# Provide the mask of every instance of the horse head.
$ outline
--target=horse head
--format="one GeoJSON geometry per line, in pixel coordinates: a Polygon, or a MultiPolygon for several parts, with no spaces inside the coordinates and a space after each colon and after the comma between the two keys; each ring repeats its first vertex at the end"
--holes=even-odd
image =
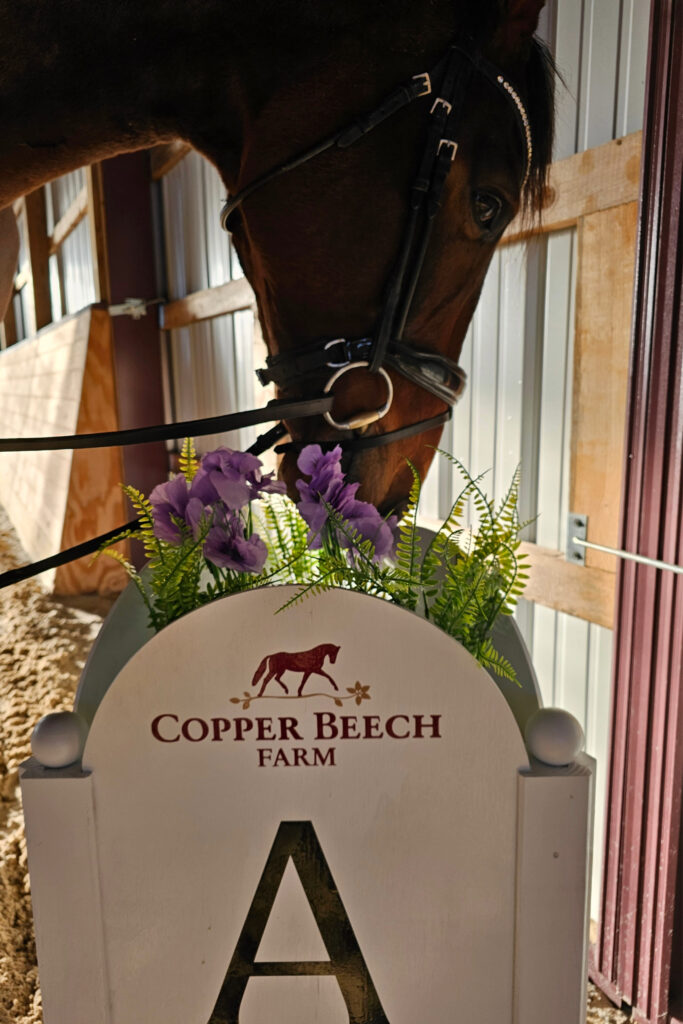
{"type": "MultiPolygon", "coordinates": [[[[533,37],[542,0],[512,0],[505,4],[455,4],[449,0],[424,11],[421,4],[403,10],[383,42],[374,21],[364,32],[341,31],[332,59],[302,59],[296,73],[262,105],[247,132],[239,174],[228,184],[232,195],[246,189],[244,200],[230,212],[230,226],[240,259],[256,293],[261,323],[271,356],[286,360],[276,381],[281,396],[295,398],[320,394],[343,359],[364,362],[362,349],[347,349],[334,339],[372,339],[383,329],[395,338],[400,307],[387,329],[386,302],[403,253],[415,182],[430,132],[430,113],[439,102],[439,80],[429,95],[415,101],[346,148],[335,146],[282,174],[271,173],[354,119],[372,110],[399,85],[442,63],[454,39],[458,47],[453,74],[457,82],[448,104],[458,111],[444,118],[452,162],[418,276],[412,282],[410,264],[419,259],[420,227],[407,259],[412,301],[400,296],[401,342],[408,361],[412,354],[446,356],[451,391],[457,390],[457,362],[496,243],[521,206],[532,212],[540,207],[552,136],[552,68],[544,50],[533,37]],[[305,374],[287,371],[287,354],[323,349],[328,344],[331,359],[305,374]]],[[[423,480],[443,428],[439,424],[382,447],[371,447],[373,438],[436,418],[447,409],[447,396],[428,390],[389,359],[383,366],[393,389],[393,400],[381,419],[353,431],[338,429],[387,404],[388,380],[374,365],[345,370],[334,383],[333,424],[319,419],[288,422],[292,440],[280,469],[293,497],[298,449],[307,442],[346,443],[348,476],[362,481],[359,495],[387,512],[402,505],[411,484],[408,457],[423,480]]]]}
{"type": "Polygon", "coordinates": [[[329,644],[325,646],[325,653],[329,659],[331,663],[335,663],[337,658],[338,653],[340,649],[339,645],[329,644]]]}
{"type": "Polygon", "coordinates": [[[406,456],[424,477],[441,432],[440,418],[465,381],[456,364],[495,245],[520,207],[539,208],[552,136],[552,74],[543,50],[533,37],[543,0],[347,0],[342,4],[222,0],[161,0],[156,4],[111,4],[102,25],[99,5],[77,0],[60,4],[40,3],[41,16],[28,19],[15,4],[0,14],[0,32],[8,59],[0,68],[0,93],[5,101],[0,122],[0,208],[54,176],[103,157],[183,137],[216,165],[231,196],[243,197],[228,219],[242,264],[256,295],[262,328],[272,358],[323,350],[327,355],[303,373],[284,372],[275,380],[282,397],[310,397],[329,386],[335,398],[329,420],[288,421],[292,442],[280,470],[295,498],[297,444],[345,442],[349,475],[361,481],[359,495],[387,510],[401,506],[411,482],[406,456]],[[270,174],[350,124],[352,134],[285,173],[270,174]],[[414,203],[422,187],[424,207],[437,209],[428,232],[420,221],[408,246],[414,203]],[[418,432],[377,448],[377,439],[418,424],[418,432]],[[426,166],[427,187],[418,184],[426,166]],[[375,409],[384,415],[369,423],[375,409]]]}

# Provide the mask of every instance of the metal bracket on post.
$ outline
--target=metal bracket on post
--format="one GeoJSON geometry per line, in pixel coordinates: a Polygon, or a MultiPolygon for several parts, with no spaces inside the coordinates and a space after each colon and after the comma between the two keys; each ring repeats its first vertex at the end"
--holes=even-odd
{"type": "Polygon", "coordinates": [[[587,537],[587,528],[588,516],[580,513],[570,513],[568,519],[566,549],[566,557],[569,562],[578,566],[585,566],[586,562],[586,545],[577,542],[585,542],[587,537]]]}
{"type": "Polygon", "coordinates": [[[145,300],[138,298],[126,298],[123,303],[108,306],[108,311],[111,316],[121,316],[126,315],[131,317],[135,320],[139,320],[146,315],[148,306],[157,305],[164,302],[164,299],[145,300]]]}
{"type": "Polygon", "coordinates": [[[649,566],[658,569],[670,571],[676,574],[683,574],[683,566],[677,564],[631,552],[587,541],[587,528],[588,516],[580,513],[571,513],[568,518],[566,557],[569,562],[578,566],[586,566],[586,552],[587,548],[609,554],[623,560],[649,566]]]}

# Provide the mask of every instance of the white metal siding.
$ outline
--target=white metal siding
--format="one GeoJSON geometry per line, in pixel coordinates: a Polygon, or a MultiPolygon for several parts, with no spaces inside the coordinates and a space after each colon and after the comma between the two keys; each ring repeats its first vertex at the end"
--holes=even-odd
{"type": "MultiPolygon", "coordinates": [[[[64,241],[58,253],[49,257],[51,303],[53,320],[57,321],[63,316],[71,314],[98,300],[95,279],[89,220],[87,215],[64,241]]],[[[48,234],[52,234],[56,224],[86,185],[85,170],[79,169],[52,181],[45,188],[46,217],[48,234]]]]}
{"type": "MultiPolygon", "coordinates": [[[[168,345],[171,415],[178,420],[223,414],[252,407],[258,402],[254,372],[253,313],[248,310],[171,331],[168,345]]],[[[168,294],[172,299],[244,276],[227,234],[220,228],[219,216],[225,190],[215,169],[193,151],[165,177],[162,185],[168,294]]],[[[200,451],[207,451],[221,444],[244,449],[254,440],[255,430],[250,428],[226,434],[210,435],[197,441],[200,451]]]]}

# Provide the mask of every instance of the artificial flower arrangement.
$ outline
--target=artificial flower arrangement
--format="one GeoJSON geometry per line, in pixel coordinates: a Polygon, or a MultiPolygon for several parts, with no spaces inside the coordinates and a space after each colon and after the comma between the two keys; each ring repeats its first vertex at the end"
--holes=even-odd
{"type": "Polygon", "coordinates": [[[417,526],[420,480],[412,465],[413,483],[405,516],[383,518],[375,506],[356,497],[359,484],[347,482],[341,468],[341,447],[324,452],[319,445],[307,445],[300,454],[297,465],[303,476],[296,484],[301,499],[296,504],[284,495],[285,485],[262,471],[262,462],[253,455],[221,447],[199,458],[190,439],[183,444],[178,475],[154,488],[148,498],[132,487],[123,487],[138,515],[138,527],[116,537],[103,551],[120,562],[137,587],[146,606],[151,627],[157,631],[193,609],[225,595],[272,584],[296,583],[300,590],[286,605],[331,587],[349,588],[391,601],[424,616],[461,643],[484,666],[515,682],[514,668],[495,650],[490,637],[497,615],[511,613],[527,579],[519,549],[521,524],[518,517],[518,472],[497,508],[480,487],[481,477],[472,478],[456,458],[441,452],[457,469],[464,482],[448,516],[429,544],[423,546],[417,526]],[[127,537],[141,539],[149,563],[141,573],[111,545],[127,537]],[[462,524],[467,501],[471,501],[479,521],[476,533],[462,524]]]}

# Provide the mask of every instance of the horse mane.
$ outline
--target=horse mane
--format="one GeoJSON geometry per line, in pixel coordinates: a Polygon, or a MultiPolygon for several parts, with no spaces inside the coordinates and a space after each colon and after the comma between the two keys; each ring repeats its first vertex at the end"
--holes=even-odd
{"type": "Polygon", "coordinates": [[[525,213],[538,216],[544,205],[549,167],[552,159],[554,137],[555,85],[558,75],[556,66],[548,47],[534,36],[526,68],[525,81],[519,85],[523,88],[533,141],[533,151],[529,177],[522,200],[525,213]]]}

